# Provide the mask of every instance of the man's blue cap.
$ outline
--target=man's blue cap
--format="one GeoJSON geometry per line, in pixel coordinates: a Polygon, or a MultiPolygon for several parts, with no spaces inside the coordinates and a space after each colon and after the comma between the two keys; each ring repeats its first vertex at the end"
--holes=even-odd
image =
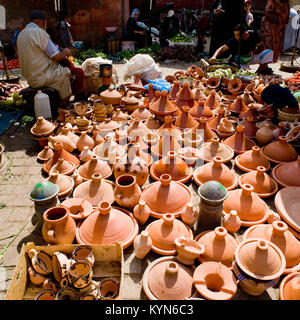
{"type": "Polygon", "coordinates": [[[39,10],[33,10],[30,15],[30,20],[44,19],[46,18],[43,12],[39,10]]]}

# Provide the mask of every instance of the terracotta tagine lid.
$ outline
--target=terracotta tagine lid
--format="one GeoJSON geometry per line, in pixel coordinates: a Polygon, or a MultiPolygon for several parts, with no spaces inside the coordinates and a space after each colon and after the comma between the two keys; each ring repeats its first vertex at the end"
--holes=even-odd
{"type": "MultiPolygon", "coordinates": [[[[104,142],[93,149],[94,154],[103,161],[110,163],[108,164],[113,164],[123,156],[126,152],[125,148],[114,141],[112,137],[105,137],[104,142]]],[[[107,166],[106,165],[107,172],[109,171],[107,166]]],[[[104,172],[100,174],[104,175],[104,172]]]]}
{"type": "Polygon", "coordinates": [[[151,153],[152,153],[158,157],[162,158],[162,157],[166,156],[169,151],[172,151],[177,152],[181,149],[181,145],[177,142],[174,136],[170,134],[166,134],[161,137],[158,143],[151,147],[151,153]]]}
{"type": "Polygon", "coordinates": [[[53,132],[55,128],[55,124],[45,119],[43,118],[45,117],[38,117],[37,121],[36,122],[30,130],[33,135],[38,136],[45,136],[49,135],[53,132]]]}
{"type": "Polygon", "coordinates": [[[170,256],[176,254],[176,249],[175,240],[180,237],[183,236],[188,239],[193,239],[193,234],[191,229],[185,224],[179,220],[175,219],[174,215],[170,214],[164,214],[161,219],[155,221],[151,223],[146,227],[146,231],[148,231],[149,235],[152,240],[152,250],[157,253],[161,255],[165,255],[170,256]]]}
{"type": "Polygon", "coordinates": [[[271,224],[264,224],[251,227],[247,229],[243,236],[243,240],[253,238],[265,239],[275,244],[281,250],[285,257],[286,261],[286,268],[284,272],[285,274],[297,271],[300,271],[300,243],[294,235],[288,230],[288,226],[285,222],[281,221],[275,221],[271,224]]]}
{"type": "Polygon", "coordinates": [[[82,152],[84,147],[87,146],[91,151],[94,147],[94,142],[93,138],[88,135],[86,131],[82,131],[76,146],[79,151],[82,152]]]}
{"type": "Polygon", "coordinates": [[[127,114],[123,112],[122,112],[120,108],[117,108],[115,112],[113,114],[111,119],[114,121],[119,122],[126,122],[129,118],[128,114],[127,114]]]}
{"type": "Polygon", "coordinates": [[[218,100],[221,100],[217,98],[217,94],[215,90],[212,90],[210,94],[208,96],[204,104],[205,106],[210,108],[212,110],[218,108],[220,105],[220,101],[218,100]]]}
{"type": "Polygon", "coordinates": [[[110,88],[100,93],[100,96],[103,103],[106,104],[118,105],[120,103],[122,96],[122,94],[116,90],[111,87],[110,88]]]}
{"type": "Polygon", "coordinates": [[[244,125],[244,133],[247,138],[251,139],[255,139],[256,137],[257,130],[258,130],[255,124],[255,122],[253,118],[249,117],[244,121],[243,120],[242,125],[244,125]]]}
{"type": "Polygon", "coordinates": [[[185,105],[191,108],[192,107],[194,106],[194,102],[195,98],[194,94],[190,88],[188,83],[186,82],[185,82],[182,87],[176,95],[176,104],[180,109],[185,105]]]}
{"type": "Polygon", "coordinates": [[[195,182],[199,186],[207,182],[212,180],[221,183],[228,191],[236,188],[238,184],[238,179],[231,171],[227,166],[223,164],[223,159],[220,157],[215,157],[212,162],[210,162],[202,166],[197,168],[194,172],[193,177],[195,182]]]}
{"type": "Polygon", "coordinates": [[[123,97],[122,100],[122,102],[126,105],[124,106],[129,105],[139,105],[140,101],[141,100],[134,96],[125,96],[127,97],[123,97]]]}
{"type": "Polygon", "coordinates": [[[95,207],[102,201],[106,201],[110,203],[113,203],[115,199],[114,196],[114,187],[113,183],[103,178],[98,174],[93,174],[90,180],[82,183],[76,187],[73,193],[73,197],[87,200],[95,207]]]}
{"type": "Polygon", "coordinates": [[[76,145],[68,136],[64,135],[59,135],[55,136],[49,136],[48,139],[48,144],[52,149],[55,142],[62,142],[63,146],[65,150],[72,153],[76,147],[76,145]]]}
{"type": "Polygon", "coordinates": [[[238,96],[236,99],[227,109],[232,112],[238,114],[245,112],[247,112],[249,109],[244,102],[242,98],[242,96],[238,96]]]}
{"type": "Polygon", "coordinates": [[[61,174],[60,175],[58,171],[53,170],[53,171],[49,173],[49,177],[46,180],[54,184],[58,185],[60,190],[58,194],[58,197],[63,197],[68,195],[72,190],[74,186],[74,182],[72,178],[68,176],[61,174]]]}
{"type": "Polygon", "coordinates": [[[150,131],[141,120],[140,120],[136,118],[131,120],[130,120],[128,124],[129,124],[127,131],[128,136],[131,138],[138,136],[144,136],[150,132],[150,131]]]}
{"type": "Polygon", "coordinates": [[[106,135],[108,133],[115,130],[119,129],[119,128],[123,125],[119,122],[114,121],[109,118],[108,118],[104,120],[105,121],[97,125],[97,130],[98,130],[100,135],[104,138],[106,135]]]}
{"type": "Polygon", "coordinates": [[[291,228],[299,233],[300,233],[300,218],[299,214],[300,204],[300,187],[287,187],[280,190],[276,195],[274,200],[275,206],[277,210],[280,215],[291,228]]]}
{"type": "Polygon", "coordinates": [[[140,107],[131,114],[131,118],[134,119],[138,119],[142,121],[145,121],[151,118],[152,116],[152,115],[148,109],[143,105],[140,106],[140,107]]]}
{"type": "Polygon", "coordinates": [[[193,129],[194,130],[198,128],[199,124],[195,119],[191,116],[189,110],[191,109],[187,106],[186,105],[182,106],[182,112],[176,119],[174,124],[175,126],[176,127],[181,130],[189,129],[193,129]]]}
{"type": "MultiPolygon", "coordinates": [[[[94,147],[98,146],[99,145],[104,142],[104,138],[100,135],[98,134],[98,130],[93,130],[93,133],[92,138],[94,142],[94,147]]],[[[116,131],[118,131],[117,129],[116,131]]]]}
{"type": "Polygon", "coordinates": [[[173,120],[171,116],[166,116],[164,119],[164,124],[159,128],[157,132],[160,136],[164,136],[165,135],[170,134],[176,138],[176,139],[180,139],[179,138],[182,132],[172,124],[173,120]]]}
{"type": "Polygon", "coordinates": [[[204,117],[208,119],[209,120],[214,118],[214,115],[212,111],[209,107],[205,106],[203,102],[197,102],[199,103],[195,103],[194,107],[192,107],[189,111],[190,114],[194,119],[199,120],[200,117],[204,117]]]}
{"type": "Polygon", "coordinates": [[[229,161],[234,157],[234,153],[232,149],[228,146],[222,143],[221,143],[219,138],[213,138],[211,142],[207,143],[205,143],[200,149],[201,157],[205,162],[212,161],[215,157],[219,157],[222,158],[224,163],[228,162],[229,161]]]}
{"type": "Polygon", "coordinates": [[[244,90],[244,93],[242,95],[244,103],[248,106],[249,106],[253,103],[255,103],[255,101],[251,94],[248,92],[244,90]]]}
{"type": "Polygon", "coordinates": [[[84,219],[89,216],[92,212],[93,210],[93,206],[85,199],[73,198],[69,198],[64,201],[63,201],[61,205],[69,209],[70,213],[70,216],[75,220],[84,219]]]}
{"type": "Polygon", "coordinates": [[[180,237],[176,239],[175,240],[176,249],[178,253],[176,257],[177,260],[182,263],[186,265],[194,265],[194,261],[200,254],[204,253],[205,248],[196,241],[191,239],[187,239],[184,237],[180,237]]]}
{"type": "Polygon", "coordinates": [[[289,162],[284,164],[280,164],[274,167],[272,171],[272,176],[281,187],[300,187],[300,183],[299,179],[300,175],[300,157],[299,155],[297,161],[289,162]]]}
{"type": "Polygon", "coordinates": [[[72,162],[76,167],[78,167],[80,163],[80,160],[74,155],[65,150],[61,142],[58,142],[54,144],[54,153],[52,157],[43,164],[43,170],[47,173],[49,174],[50,169],[57,163],[60,158],[63,158],[64,160],[72,162]]]}
{"type": "Polygon", "coordinates": [[[237,167],[243,171],[247,172],[256,171],[257,166],[262,166],[266,168],[267,172],[270,168],[270,163],[268,159],[266,158],[261,150],[259,146],[253,146],[252,149],[242,154],[237,156],[235,159],[235,163],[237,167]]]}
{"type": "Polygon", "coordinates": [[[103,178],[107,178],[111,176],[112,172],[112,170],[107,162],[106,162],[102,160],[98,157],[99,156],[93,155],[91,159],[79,167],[78,171],[80,176],[86,180],[91,179],[93,174],[98,174],[102,176],[103,178]]]}
{"type": "Polygon", "coordinates": [[[263,147],[262,150],[267,159],[271,162],[279,164],[295,161],[297,158],[297,153],[293,146],[292,146],[288,143],[287,142],[287,138],[283,136],[281,136],[280,138],[279,136],[279,141],[274,141],[263,147]]]}
{"type": "Polygon", "coordinates": [[[212,262],[206,262],[197,267],[194,273],[193,277],[194,281],[194,285],[199,294],[208,300],[229,300],[233,298],[236,293],[237,289],[237,282],[232,271],[221,263],[210,261],[212,262]]]}
{"type": "Polygon", "coordinates": [[[201,233],[194,239],[200,243],[200,244],[205,246],[205,250],[203,254],[201,254],[198,258],[201,263],[211,261],[220,262],[224,264],[225,266],[230,267],[232,266],[232,262],[234,258],[234,253],[239,243],[233,236],[229,234],[225,228],[221,227],[217,227],[212,231],[206,231],[201,233]]]}
{"type": "Polygon", "coordinates": [[[269,210],[267,205],[257,194],[253,192],[254,188],[252,185],[246,184],[241,186],[242,189],[233,190],[228,192],[228,198],[224,202],[224,212],[228,213],[232,210],[236,210],[241,220],[242,226],[250,226],[266,222],[269,210]]]}
{"type": "Polygon", "coordinates": [[[204,103],[206,101],[207,97],[203,92],[203,89],[202,89],[198,87],[194,87],[196,88],[192,89],[192,91],[194,95],[196,101],[202,101],[204,103]]]}
{"type": "Polygon", "coordinates": [[[193,285],[193,269],[189,267],[185,266],[177,261],[174,257],[163,257],[156,260],[149,265],[145,271],[143,278],[143,288],[149,300],[184,300],[193,296],[195,289],[193,285]]]}
{"type": "MultiPolygon", "coordinates": [[[[139,150],[143,150],[148,151],[149,145],[144,141],[149,138],[152,134],[150,131],[147,135],[142,137],[139,135],[132,137],[129,142],[126,146],[123,147],[127,150],[128,150],[129,146],[133,144],[138,144],[139,146],[139,150]]],[[[158,135],[156,143],[160,137],[158,135]]]]}
{"type": "Polygon", "coordinates": [[[159,181],[160,177],[164,174],[169,174],[174,181],[178,181],[182,183],[189,181],[193,173],[193,169],[188,166],[185,161],[178,157],[176,152],[169,151],[167,155],[160,160],[156,162],[151,166],[150,171],[151,176],[154,180],[159,181]]]}
{"type": "Polygon", "coordinates": [[[230,147],[235,153],[240,154],[252,149],[253,146],[255,146],[255,142],[254,142],[250,139],[246,137],[244,131],[245,129],[243,125],[238,125],[236,128],[236,132],[231,136],[228,138],[224,139],[223,144],[224,144],[230,147]]]}
{"type": "Polygon", "coordinates": [[[275,194],[278,190],[278,185],[276,181],[267,174],[266,173],[266,168],[262,166],[258,166],[256,170],[257,171],[252,171],[240,176],[239,181],[239,185],[241,186],[244,184],[249,184],[253,186],[254,188],[254,192],[258,194],[260,198],[266,198],[270,197],[275,194]]]}
{"type": "Polygon", "coordinates": [[[123,248],[126,248],[132,244],[138,233],[138,223],[131,213],[124,209],[111,206],[109,202],[104,201],[99,203],[98,208],[77,227],[76,232],[76,239],[78,243],[91,245],[94,244],[114,244],[121,241],[123,248]]]}
{"type": "Polygon", "coordinates": [[[75,166],[72,162],[67,161],[62,158],[60,158],[56,164],[50,169],[49,174],[53,172],[54,170],[59,172],[60,174],[71,175],[74,171],[76,167],[75,166]]]}
{"type": "Polygon", "coordinates": [[[192,194],[188,187],[181,183],[176,181],[172,181],[170,174],[164,174],[160,176],[160,180],[149,185],[142,191],[141,200],[144,200],[150,209],[151,211],[151,216],[155,218],[161,218],[163,214],[169,213],[173,215],[177,218],[181,215],[182,210],[184,210],[187,203],[191,202],[193,199],[192,194]]]}
{"type": "Polygon", "coordinates": [[[149,110],[156,115],[166,116],[167,115],[171,115],[179,109],[168,99],[168,92],[166,91],[162,91],[160,96],[158,100],[154,102],[150,103],[149,110]]]}
{"type": "Polygon", "coordinates": [[[53,150],[48,146],[44,146],[46,147],[40,152],[39,152],[37,156],[38,160],[42,161],[46,161],[50,159],[54,154],[53,150]]]}
{"type": "Polygon", "coordinates": [[[212,130],[216,131],[218,127],[219,126],[221,121],[225,116],[226,109],[225,107],[221,105],[218,109],[217,116],[208,121],[208,125],[212,130]]]}
{"type": "Polygon", "coordinates": [[[280,300],[300,300],[300,272],[294,272],[285,277],[281,282],[279,288],[279,294],[280,300]]]}
{"type": "Polygon", "coordinates": [[[207,124],[208,120],[207,118],[201,117],[199,120],[199,125],[198,130],[203,130],[203,134],[204,140],[205,143],[210,142],[211,142],[213,138],[217,138],[218,137],[216,133],[210,129],[210,128],[207,124]]]}
{"type": "Polygon", "coordinates": [[[155,96],[155,91],[152,83],[149,83],[148,88],[147,94],[148,96],[149,102],[150,104],[152,100],[153,100],[155,96]]]}
{"type": "Polygon", "coordinates": [[[235,252],[235,260],[239,268],[248,275],[253,278],[259,280],[263,280],[263,281],[276,279],[282,275],[286,266],[285,258],[282,252],[276,245],[269,241],[261,239],[253,238],[242,241],[237,248],[235,252]]]}
{"type": "Polygon", "coordinates": [[[129,88],[127,89],[138,91],[146,91],[146,90],[143,85],[141,78],[141,75],[140,74],[136,74],[134,78],[134,82],[127,86],[129,88]]]}
{"type": "Polygon", "coordinates": [[[275,130],[271,129],[271,125],[269,123],[265,123],[263,127],[257,130],[256,135],[256,139],[258,144],[262,146],[272,142],[274,138],[274,131],[275,130]]]}
{"type": "Polygon", "coordinates": [[[254,121],[258,121],[260,117],[256,107],[254,103],[252,103],[248,105],[248,110],[239,114],[239,117],[242,119],[248,119],[246,118],[250,117],[254,119],[254,121]]]}
{"type": "Polygon", "coordinates": [[[169,92],[169,99],[174,100],[176,100],[177,96],[176,98],[177,93],[181,90],[180,83],[180,81],[174,81],[172,86],[169,92]]]}
{"type": "Polygon", "coordinates": [[[161,126],[158,120],[157,120],[152,116],[151,118],[146,121],[145,120],[145,125],[148,129],[153,130],[158,130],[161,126]]]}

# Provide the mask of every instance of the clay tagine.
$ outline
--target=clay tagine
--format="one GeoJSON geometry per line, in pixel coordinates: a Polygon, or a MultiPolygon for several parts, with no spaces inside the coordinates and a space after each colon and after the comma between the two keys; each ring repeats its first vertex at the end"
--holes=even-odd
{"type": "Polygon", "coordinates": [[[197,242],[197,241],[189,239],[187,239],[184,237],[180,237],[177,239],[175,239],[176,251],[177,249],[178,254],[176,257],[177,260],[182,263],[186,265],[193,265],[195,260],[199,255],[204,253],[205,249],[205,247],[197,242]]]}
{"type": "Polygon", "coordinates": [[[214,116],[213,112],[209,107],[205,106],[203,102],[197,102],[194,107],[192,107],[189,111],[190,115],[195,119],[199,121],[200,117],[204,117],[210,120],[214,118],[214,116]]]}
{"type": "Polygon", "coordinates": [[[299,155],[297,161],[290,162],[283,164],[279,164],[273,168],[272,172],[272,176],[278,184],[282,187],[300,187],[300,183],[299,179],[300,173],[300,157],[299,155]]]}
{"type": "Polygon", "coordinates": [[[181,110],[183,106],[187,106],[190,108],[192,108],[194,106],[194,102],[195,98],[194,94],[190,88],[188,83],[186,82],[185,82],[182,87],[176,95],[176,104],[181,110]]]}
{"type": "Polygon", "coordinates": [[[245,112],[247,112],[249,109],[244,102],[242,96],[238,96],[234,102],[228,107],[228,110],[232,112],[232,113],[239,114],[245,112]]]}
{"type": "Polygon", "coordinates": [[[268,159],[266,158],[261,150],[259,146],[253,146],[252,149],[242,154],[237,156],[235,159],[235,165],[240,169],[243,171],[247,172],[256,171],[256,170],[258,166],[262,166],[266,168],[267,172],[270,168],[270,163],[268,159]]]}
{"type": "Polygon", "coordinates": [[[190,129],[194,131],[195,130],[199,127],[199,123],[190,115],[189,108],[189,107],[185,105],[183,106],[182,107],[182,113],[176,118],[175,123],[174,122],[175,127],[183,131],[183,130],[190,129]]]}
{"type": "Polygon", "coordinates": [[[280,300],[300,300],[300,272],[294,272],[285,277],[281,282],[279,288],[279,294],[280,300]]]}
{"type": "Polygon", "coordinates": [[[228,146],[220,142],[219,138],[213,138],[211,142],[207,143],[205,143],[200,149],[201,157],[205,162],[212,161],[215,157],[219,157],[222,158],[224,163],[228,162],[229,161],[234,157],[234,153],[232,149],[228,146]]]}
{"type": "Polygon", "coordinates": [[[37,121],[36,122],[30,130],[32,135],[40,137],[41,136],[47,136],[51,134],[52,134],[55,129],[55,124],[47,120],[42,117],[38,117],[37,121]]]}
{"type": "Polygon", "coordinates": [[[88,180],[92,178],[92,175],[96,174],[100,175],[104,178],[107,178],[111,176],[112,172],[112,171],[108,163],[100,159],[97,155],[93,155],[91,159],[79,167],[78,171],[80,176],[84,179],[88,180]]]}
{"type": "Polygon", "coordinates": [[[54,170],[50,173],[49,172],[49,176],[46,180],[59,186],[59,190],[58,197],[64,197],[68,195],[73,189],[74,185],[74,182],[72,178],[68,176],[63,174],[59,174],[59,172],[54,170]]]}
{"type": "Polygon", "coordinates": [[[219,100],[221,99],[218,99],[217,94],[215,90],[212,90],[210,94],[208,96],[204,104],[204,106],[205,106],[211,109],[211,110],[216,109],[220,106],[220,102],[219,100]]]}
{"type": "Polygon", "coordinates": [[[104,104],[109,105],[109,104],[116,105],[120,104],[121,98],[122,98],[122,94],[116,90],[111,87],[110,88],[104,91],[100,94],[101,99],[104,104]]]}

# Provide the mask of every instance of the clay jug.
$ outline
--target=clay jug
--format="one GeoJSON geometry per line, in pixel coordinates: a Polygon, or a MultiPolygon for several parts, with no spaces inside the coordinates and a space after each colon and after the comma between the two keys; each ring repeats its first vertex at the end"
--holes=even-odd
{"type": "Polygon", "coordinates": [[[129,209],[133,209],[135,206],[139,201],[141,194],[141,190],[136,181],[136,177],[132,175],[126,174],[125,175],[119,176],[116,180],[116,187],[114,191],[115,201],[122,207],[129,209]]]}
{"type": "Polygon", "coordinates": [[[186,204],[186,208],[182,211],[181,216],[182,221],[187,224],[187,225],[192,226],[195,224],[198,219],[198,215],[199,215],[197,211],[194,207],[192,202],[190,202],[186,204]]]}
{"type": "Polygon", "coordinates": [[[236,210],[231,210],[229,213],[225,214],[225,215],[222,219],[222,224],[225,229],[232,234],[238,232],[241,226],[241,221],[236,210]]]}
{"type": "Polygon", "coordinates": [[[59,244],[72,244],[75,237],[76,227],[76,223],[71,217],[68,209],[61,206],[51,208],[44,212],[43,216],[44,222],[42,229],[42,233],[43,237],[46,242],[54,245],[59,244]]]}
{"type": "Polygon", "coordinates": [[[256,138],[258,145],[262,146],[267,144],[271,142],[273,140],[274,136],[273,130],[271,128],[270,124],[266,123],[265,123],[263,127],[259,129],[256,133],[256,138]]]}
{"type": "Polygon", "coordinates": [[[152,245],[152,241],[149,235],[148,231],[143,230],[135,239],[133,245],[135,254],[138,259],[144,259],[147,254],[151,251],[152,245]]]}
{"type": "Polygon", "coordinates": [[[150,208],[147,205],[145,201],[140,199],[138,204],[134,207],[133,212],[133,214],[134,216],[141,225],[145,224],[149,217],[151,212],[150,208]]]}

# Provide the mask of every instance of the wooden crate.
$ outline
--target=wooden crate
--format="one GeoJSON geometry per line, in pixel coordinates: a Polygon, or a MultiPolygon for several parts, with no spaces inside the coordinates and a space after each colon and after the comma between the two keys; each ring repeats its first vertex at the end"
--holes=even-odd
{"type": "MultiPolygon", "coordinates": [[[[42,288],[31,283],[29,278],[27,269],[30,265],[30,260],[27,253],[32,247],[38,251],[43,251],[52,256],[54,252],[60,252],[64,253],[70,258],[73,249],[79,245],[68,244],[70,245],[58,245],[36,246],[31,242],[26,244],[23,244],[17,264],[14,273],[12,280],[5,297],[5,300],[33,300],[35,296],[42,288]]],[[[119,294],[115,299],[118,300],[122,299],[123,283],[123,266],[124,266],[122,245],[119,242],[113,245],[91,245],[95,259],[95,263],[93,267],[93,280],[98,281],[107,277],[112,277],[117,279],[120,283],[119,294]]]]}

